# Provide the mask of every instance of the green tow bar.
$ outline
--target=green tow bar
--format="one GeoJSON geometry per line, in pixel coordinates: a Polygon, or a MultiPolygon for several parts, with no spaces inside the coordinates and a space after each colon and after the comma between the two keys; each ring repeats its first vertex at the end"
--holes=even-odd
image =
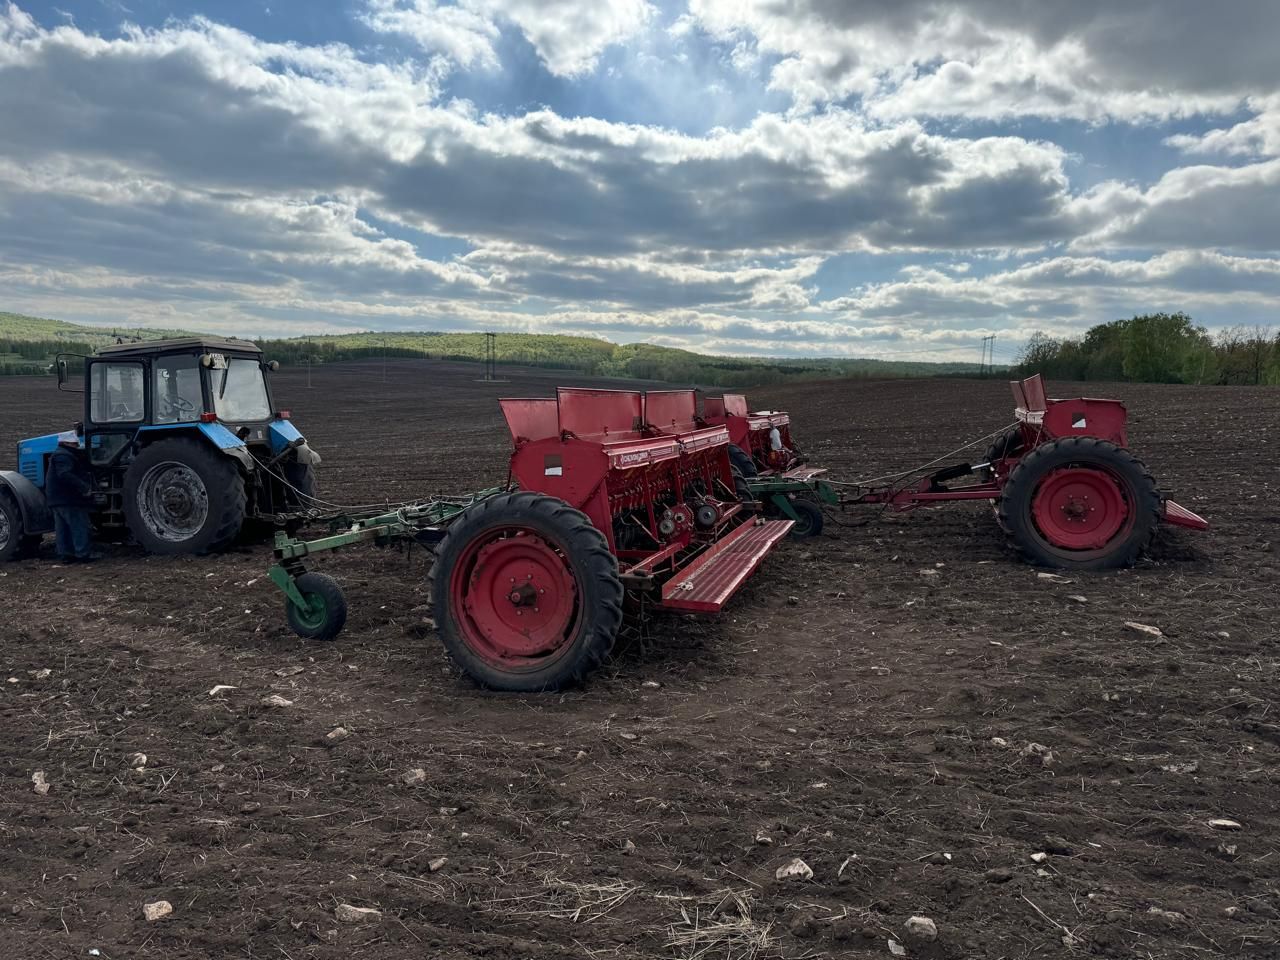
{"type": "Polygon", "coordinates": [[[792,535],[800,538],[818,535],[822,527],[821,503],[837,507],[840,503],[840,497],[834,486],[826,481],[815,478],[804,480],[773,476],[758,476],[747,479],[747,484],[754,497],[765,505],[767,511],[794,521],[792,535]]]}
{"type": "Polygon", "coordinates": [[[269,578],[286,596],[286,611],[290,625],[302,637],[331,640],[345,623],[346,607],[339,585],[332,578],[307,572],[306,558],[357,544],[371,543],[381,546],[410,541],[431,545],[443,536],[443,528],[472,505],[504,491],[505,486],[483,490],[464,498],[439,498],[406,505],[391,512],[369,515],[348,515],[330,520],[330,535],[311,540],[296,539],[283,532],[276,533],[274,545],[275,564],[269,569],[269,578]]]}

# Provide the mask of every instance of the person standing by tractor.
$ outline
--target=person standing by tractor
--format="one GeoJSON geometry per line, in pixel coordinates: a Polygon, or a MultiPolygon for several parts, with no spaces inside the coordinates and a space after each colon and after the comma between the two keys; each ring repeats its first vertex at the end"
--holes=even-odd
{"type": "Polygon", "coordinates": [[[93,502],[92,478],[87,458],[82,448],[83,424],[76,423],[74,433],[61,435],[57,446],[49,461],[45,490],[47,503],[54,516],[57,557],[64,562],[91,562],[99,558],[92,551],[90,512],[93,502]]]}

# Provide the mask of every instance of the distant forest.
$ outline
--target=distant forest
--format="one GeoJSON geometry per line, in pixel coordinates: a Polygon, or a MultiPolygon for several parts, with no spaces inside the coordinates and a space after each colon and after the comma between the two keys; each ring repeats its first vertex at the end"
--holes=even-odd
{"type": "MultiPolygon", "coordinates": [[[[713,356],[648,344],[620,345],[590,337],[502,332],[495,339],[497,363],[571,370],[594,376],[646,379],[709,386],[739,387],[805,379],[975,375],[981,370],[977,363],[936,363],[863,359],[780,359],[713,356]]],[[[423,358],[481,362],[485,349],[484,333],[390,332],[257,340],[267,357],[287,365],[316,364],[380,358],[423,358]]],[[[121,336],[148,338],[193,334],[170,330],[110,330],[0,312],[0,375],[46,373],[56,353],[87,354],[121,336]]]]}
{"type": "Polygon", "coordinates": [[[1015,373],[1026,376],[1038,372],[1050,379],[1128,381],[1200,384],[1280,384],[1280,333],[1274,328],[1259,326],[1229,328],[1213,336],[1184,313],[1159,313],[1096,325],[1079,338],[1057,338],[1045,333],[1036,333],[1022,352],[1015,373]]]}

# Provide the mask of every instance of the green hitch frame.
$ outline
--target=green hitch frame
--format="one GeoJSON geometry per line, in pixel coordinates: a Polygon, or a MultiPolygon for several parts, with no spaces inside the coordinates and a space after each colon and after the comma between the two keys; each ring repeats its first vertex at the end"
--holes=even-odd
{"type": "Polygon", "coordinates": [[[506,487],[495,487],[480,491],[463,498],[438,498],[405,505],[393,511],[367,515],[347,515],[330,520],[330,535],[310,540],[296,539],[283,532],[277,532],[273,548],[276,562],[269,570],[269,577],[294,606],[304,610],[307,605],[296,583],[297,578],[307,572],[305,558],[359,544],[370,543],[383,547],[398,542],[415,542],[431,544],[442,538],[445,526],[474,504],[505,491],[506,487]]]}
{"type": "Polygon", "coordinates": [[[806,480],[792,479],[776,476],[747,477],[747,485],[755,499],[772,506],[785,518],[800,522],[800,517],[790,503],[797,495],[833,506],[841,505],[841,498],[835,487],[829,482],[816,478],[806,480]]]}

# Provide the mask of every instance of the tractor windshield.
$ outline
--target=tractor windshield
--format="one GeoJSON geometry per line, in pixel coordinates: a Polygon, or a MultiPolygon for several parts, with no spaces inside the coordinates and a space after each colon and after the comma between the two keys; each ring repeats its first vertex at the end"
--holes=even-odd
{"type": "Polygon", "coordinates": [[[212,388],[216,413],[221,420],[232,422],[255,422],[270,419],[271,411],[262,368],[257,359],[229,358],[225,369],[211,371],[212,388]]]}

